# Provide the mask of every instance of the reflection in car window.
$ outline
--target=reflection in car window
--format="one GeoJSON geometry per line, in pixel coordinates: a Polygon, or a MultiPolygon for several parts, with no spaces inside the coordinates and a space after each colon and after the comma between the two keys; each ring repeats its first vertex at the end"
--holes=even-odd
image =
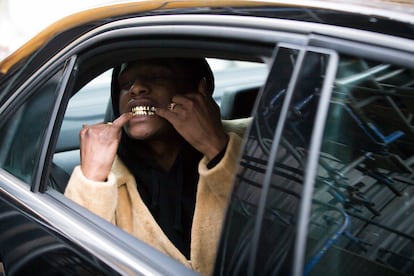
{"type": "Polygon", "coordinates": [[[329,55],[308,51],[301,54],[296,50],[279,48],[274,67],[270,75],[269,83],[263,91],[252,128],[241,161],[241,168],[237,176],[236,184],[228,214],[228,223],[224,229],[224,235],[218,260],[218,274],[223,275],[245,273],[246,269],[249,275],[289,275],[295,239],[299,205],[302,190],[310,138],[314,123],[318,102],[326,73],[329,55]],[[279,143],[276,142],[278,136],[276,132],[285,100],[289,107],[284,122],[279,143]],[[296,75],[293,71],[300,68],[296,75]]]}
{"type": "Polygon", "coordinates": [[[397,270],[409,274],[414,271],[414,232],[413,217],[414,181],[413,177],[414,153],[414,126],[412,121],[414,113],[414,70],[346,56],[342,56],[332,96],[323,139],[315,188],[308,240],[307,263],[305,270],[313,275],[330,274],[339,271],[346,271],[346,275],[359,275],[362,269],[370,275],[389,275],[397,270]]]}
{"type": "Polygon", "coordinates": [[[1,167],[25,182],[30,186],[42,147],[41,143],[50,118],[49,117],[57,94],[56,91],[63,72],[63,70],[61,70],[45,83],[33,91],[30,97],[22,102],[19,108],[12,112],[3,123],[0,129],[0,161],[1,167]]]}
{"type": "Polygon", "coordinates": [[[246,270],[254,234],[255,221],[258,204],[261,195],[261,191],[264,181],[269,151],[271,149],[274,134],[279,117],[279,113],[282,107],[288,85],[291,78],[297,54],[295,50],[280,48],[274,62],[275,65],[271,71],[262,96],[259,95],[259,108],[252,113],[256,115],[258,109],[260,114],[254,117],[254,122],[246,143],[246,148],[242,155],[241,166],[237,176],[236,184],[227,216],[227,223],[224,227],[223,237],[217,260],[216,275],[238,275],[242,273],[246,270]]]}
{"type": "Polygon", "coordinates": [[[282,130],[280,142],[278,146],[270,177],[270,181],[264,205],[263,214],[261,221],[260,234],[256,251],[254,275],[273,275],[277,274],[284,275],[290,270],[294,243],[298,218],[298,211],[302,190],[310,139],[316,115],[317,105],[325,76],[326,68],[329,59],[329,55],[308,51],[305,55],[301,64],[306,65],[301,67],[295,84],[286,119],[282,130]]]}

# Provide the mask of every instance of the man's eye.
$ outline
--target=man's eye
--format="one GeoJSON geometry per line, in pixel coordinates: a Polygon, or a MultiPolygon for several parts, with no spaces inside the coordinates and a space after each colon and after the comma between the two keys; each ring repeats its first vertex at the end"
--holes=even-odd
{"type": "Polygon", "coordinates": [[[161,83],[166,81],[169,79],[165,76],[150,76],[152,77],[148,77],[146,78],[148,82],[153,83],[161,83]]]}
{"type": "Polygon", "coordinates": [[[132,81],[128,81],[120,82],[120,89],[124,91],[129,91],[134,83],[137,82],[140,84],[144,85],[159,84],[164,84],[172,79],[167,76],[161,75],[154,75],[152,76],[141,76],[136,78],[136,80],[132,81]]]}
{"type": "Polygon", "coordinates": [[[134,82],[132,81],[128,81],[130,82],[124,82],[120,84],[121,91],[122,90],[128,90],[126,91],[130,90],[130,89],[134,82]]]}

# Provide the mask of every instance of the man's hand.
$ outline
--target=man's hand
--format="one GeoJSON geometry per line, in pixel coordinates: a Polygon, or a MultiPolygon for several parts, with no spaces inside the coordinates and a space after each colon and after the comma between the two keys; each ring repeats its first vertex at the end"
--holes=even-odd
{"type": "Polygon", "coordinates": [[[198,88],[198,92],[181,95],[177,95],[172,98],[173,108],[156,108],[156,114],[164,118],[170,122],[181,136],[195,148],[206,156],[210,160],[215,157],[218,153],[224,149],[228,141],[228,136],[224,131],[221,123],[220,112],[219,108],[212,97],[206,94],[207,89],[205,79],[201,79],[198,88]]]}
{"type": "Polygon", "coordinates": [[[80,137],[81,170],[86,178],[96,181],[105,181],[109,174],[116,155],[117,150],[121,136],[121,130],[124,124],[126,124],[132,117],[132,113],[123,114],[111,123],[102,123],[89,126],[83,126],[80,135],[80,137]]]}

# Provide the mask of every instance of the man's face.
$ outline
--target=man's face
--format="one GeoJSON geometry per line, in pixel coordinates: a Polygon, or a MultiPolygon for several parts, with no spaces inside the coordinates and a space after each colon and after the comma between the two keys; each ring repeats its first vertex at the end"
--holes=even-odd
{"type": "Polygon", "coordinates": [[[167,108],[170,103],[173,96],[177,94],[183,94],[189,92],[190,88],[188,79],[185,76],[184,71],[173,65],[156,62],[140,61],[128,65],[126,69],[121,74],[118,79],[121,90],[119,101],[119,109],[121,114],[133,111],[135,115],[125,127],[126,133],[132,138],[143,140],[158,138],[173,132],[173,127],[169,122],[154,114],[154,108],[160,107],[167,108]]]}

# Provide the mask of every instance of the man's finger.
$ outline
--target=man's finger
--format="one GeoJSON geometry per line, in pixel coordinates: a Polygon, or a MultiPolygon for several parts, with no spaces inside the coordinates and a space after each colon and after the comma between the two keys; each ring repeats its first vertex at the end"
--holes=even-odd
{"type": "MultiPolygon", "coordinates": [[[[174,125],[174,121],[175,123],[177,119],[177,114],[173,111],[169,109],[165,108],[156,108],[156,109],[155,113],[159,116],[165,119],[174,125]]],[[[177,108],[178,105],[177,104],[175,108],[177,108]]]]}
{"type": "Polygon", "coordinates": [[[124,113],[122,114],[112,122],[112,125],[120,128],[124,126],[133,116],[132,112],[127,112],[129,113],[124,113]]]}
{"type": "Polygon", "coordinates": [[[185,106],[187,105],[197,97],[197,94],[195,93],[187,93],[189,94],[181,95],[175,95],[171,100],[172,103],[174,103],[185,106]]]}

